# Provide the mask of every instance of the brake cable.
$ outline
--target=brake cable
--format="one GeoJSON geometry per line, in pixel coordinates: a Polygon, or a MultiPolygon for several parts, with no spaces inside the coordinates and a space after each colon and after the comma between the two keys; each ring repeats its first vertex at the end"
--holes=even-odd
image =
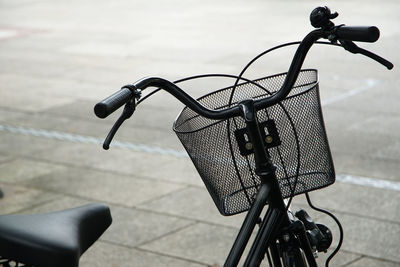
{"type": "MultiPolygon", "coordinates": [[[[251,65],[260,58],[268,53],[280,48],[293,45],[297,45],[301,43],[301,41],[296,41],[279,45],[264,51],[259,54],[249,61],[246,65],[241,71],[239,75],[219,74],[208,74],[196,75],[184,78],[174,81],[174,83],[178,83],[190,80],[199,78],[212,77],[221,77],[236,78],[234,85],[232,87],[232,92],[229,101],[228,105],[232,105],[233,94],[238,85],[241,80],[254,83],[254,81],[247,79],[243,77],[244,74],[251,65]]],[[[315,42],[315,44],[319,44],[330,45],[344,48],[346,50],[354,54],[361,54],[370,58],[374,60],[383,65],[389,69],[393,69],[393,64],[385,59],[369,51],[364,49],[357,46],[354,42],[345,40],[338,40],[340,44],[336,43],[335,41],[331,42],[319,41],[315,42]]],[[[337,245],[334,251],[330,254],[325,263],[325,266],[328,267],[330,261],[337,253],[340,249],[343,241],[343,230],[342,226],[340,222],[333,214],[328,211],[321,208],[315,207],[312,203],[308,191],[305,194],[309,206],[313,209],[322,213],[324,213],[331,217],[335,222],[339,229],[339,240],[337,245]]],[[[157,88],[152,91],[137,101],[136,106],[148,98],[161,90],[161,88],[157,88]]],[[[298,173],[297,174],[296,181],[294,182],[294,186],[293,191],[291,187],[292,194],[287,203],[286,207],[289,208],[294,196],[294,191],[295,193],[297,183],[298,173]]]]}
{"type": "MultiPolygon", "coordinates": [[[[259,54],[246,64],[246,65],[242,70],[239,75],[235,76],[226,74],[209,74],[197,75],[191,76],[174,81],[174,83],[178,83],[198,78],[211,77],[224,77],[237,78],[232,88],[236,88],[240,80],[250,81],[242,77],[245,71],[257,60],[266,54],[280,48],[293,45],[297,45],[301,43],[301,41],[296,41],[294,42],[290,42],[283,44],[279,45],[264,51],[259,54]]],[[[330,42],[318,41],[314,44],[321,44],[342,47],[346,50],[354,54],[358,53],[368,57],[380,63],[385,66],[389,69],[393,69],[393,64],[381,57],[371,52],[366,50],[359,47],[353,42],[349,41],[339,40],[340,44],[330,42]]],[[[154,94],[160,91],[162,88],[157,88],[152,91],[137,101],[136,106],[154,94]]],[[[231,104],[232,99],[230,99],[231,104]]]]}

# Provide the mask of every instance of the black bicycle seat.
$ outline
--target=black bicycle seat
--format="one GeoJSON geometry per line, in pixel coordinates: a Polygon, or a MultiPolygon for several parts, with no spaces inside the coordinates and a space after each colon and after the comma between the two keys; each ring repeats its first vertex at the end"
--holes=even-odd
{"type": "Polygon", "coordinates": [[[29,265],[48,267],[78,267],[80,257],[102,234],[109,226],[112,220],[109,208],[105,205],[95,203],[71,209],[48,213],[28,215],[4,215],[0,216],[0,252],[2,257],[23,263],[29,265]]]}

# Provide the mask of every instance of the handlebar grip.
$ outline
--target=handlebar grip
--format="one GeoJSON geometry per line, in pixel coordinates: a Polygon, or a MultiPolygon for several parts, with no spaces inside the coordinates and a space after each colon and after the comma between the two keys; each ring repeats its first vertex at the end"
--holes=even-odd
{"type": "Polygon", "coordinates": [[[116,92],[110,96],[95,105],[94,110],[95,113],[97,117],[101,118],[105,118],[108,116],[120,107],[125,104],[131,99],[132,95],[132,93],[130,89],[126,88],[122,88],[122,89],[116,92]]]}
{"type": "Polygon", "coordinates": [[[353,41],[370,42],[374,42],[378,40],[380,35],[380,32],[378,28],[374,26],[346,26],[344,25],[337,28],[336,32],[338,39],[345,40],[353,41]]]}

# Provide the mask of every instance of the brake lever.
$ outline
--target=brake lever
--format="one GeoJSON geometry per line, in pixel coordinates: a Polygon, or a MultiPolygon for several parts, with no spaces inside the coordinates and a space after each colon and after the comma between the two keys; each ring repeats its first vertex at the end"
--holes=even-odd
{"type": "Polygon", "coordinates": [[[369,51],[364,49],[357,46],[354,42],[346,40],[338,40],[341,44],[344,49],[354,54],[361,54],[370,58],[385,66],[387,69],[391,70],[394,66],[392,63],[385,59],[369,51]]]}
{"type": "Polygon", "coordinates": [[[122,113],[111,129],[106,138],[103,144],[103,149],[108,150],[111,142],[115,134],[124,121],[132,116],[135,110],[136,105],[135,101],[135,97],[133,97],[130,101],[126,103],[122,113]]]}

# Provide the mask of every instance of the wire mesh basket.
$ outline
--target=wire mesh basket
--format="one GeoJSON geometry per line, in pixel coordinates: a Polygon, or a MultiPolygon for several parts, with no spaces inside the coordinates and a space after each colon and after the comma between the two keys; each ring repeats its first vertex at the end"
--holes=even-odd
{"type": "MultiPolygon", "coordinates": [[[[312,69],[301,71],[293,88],[289,95],[280,103],[257,112],[258,121],[262,128],[262,133],[265,138],[266,145],[273,162],[277,167],[276,174],[279,183],[282,196],[286,198],[330,185],[335,181],[334,168],[324,125],[320,102],[317,71],[312,69]]],[[[240,133],[246,127],[244,120],[240,117],[223,120],[213,120],[201,116],[186,106],[181,112],[174,123],[173,128],[189,155],[215,203],[221,215],[232,215],[248,210],[253,202],[261,181],[254,171],[255,167],[253,153],[246,153],[246,147],[240,146],[240,133]]],[[[230,87],[213,92],[198,99],[201,104],[211,109],[218,110],[234,105],[243,100],[265,98],[280,89],[286,77],[286,72],[237,85],[236,88],[230,87]]]]}

